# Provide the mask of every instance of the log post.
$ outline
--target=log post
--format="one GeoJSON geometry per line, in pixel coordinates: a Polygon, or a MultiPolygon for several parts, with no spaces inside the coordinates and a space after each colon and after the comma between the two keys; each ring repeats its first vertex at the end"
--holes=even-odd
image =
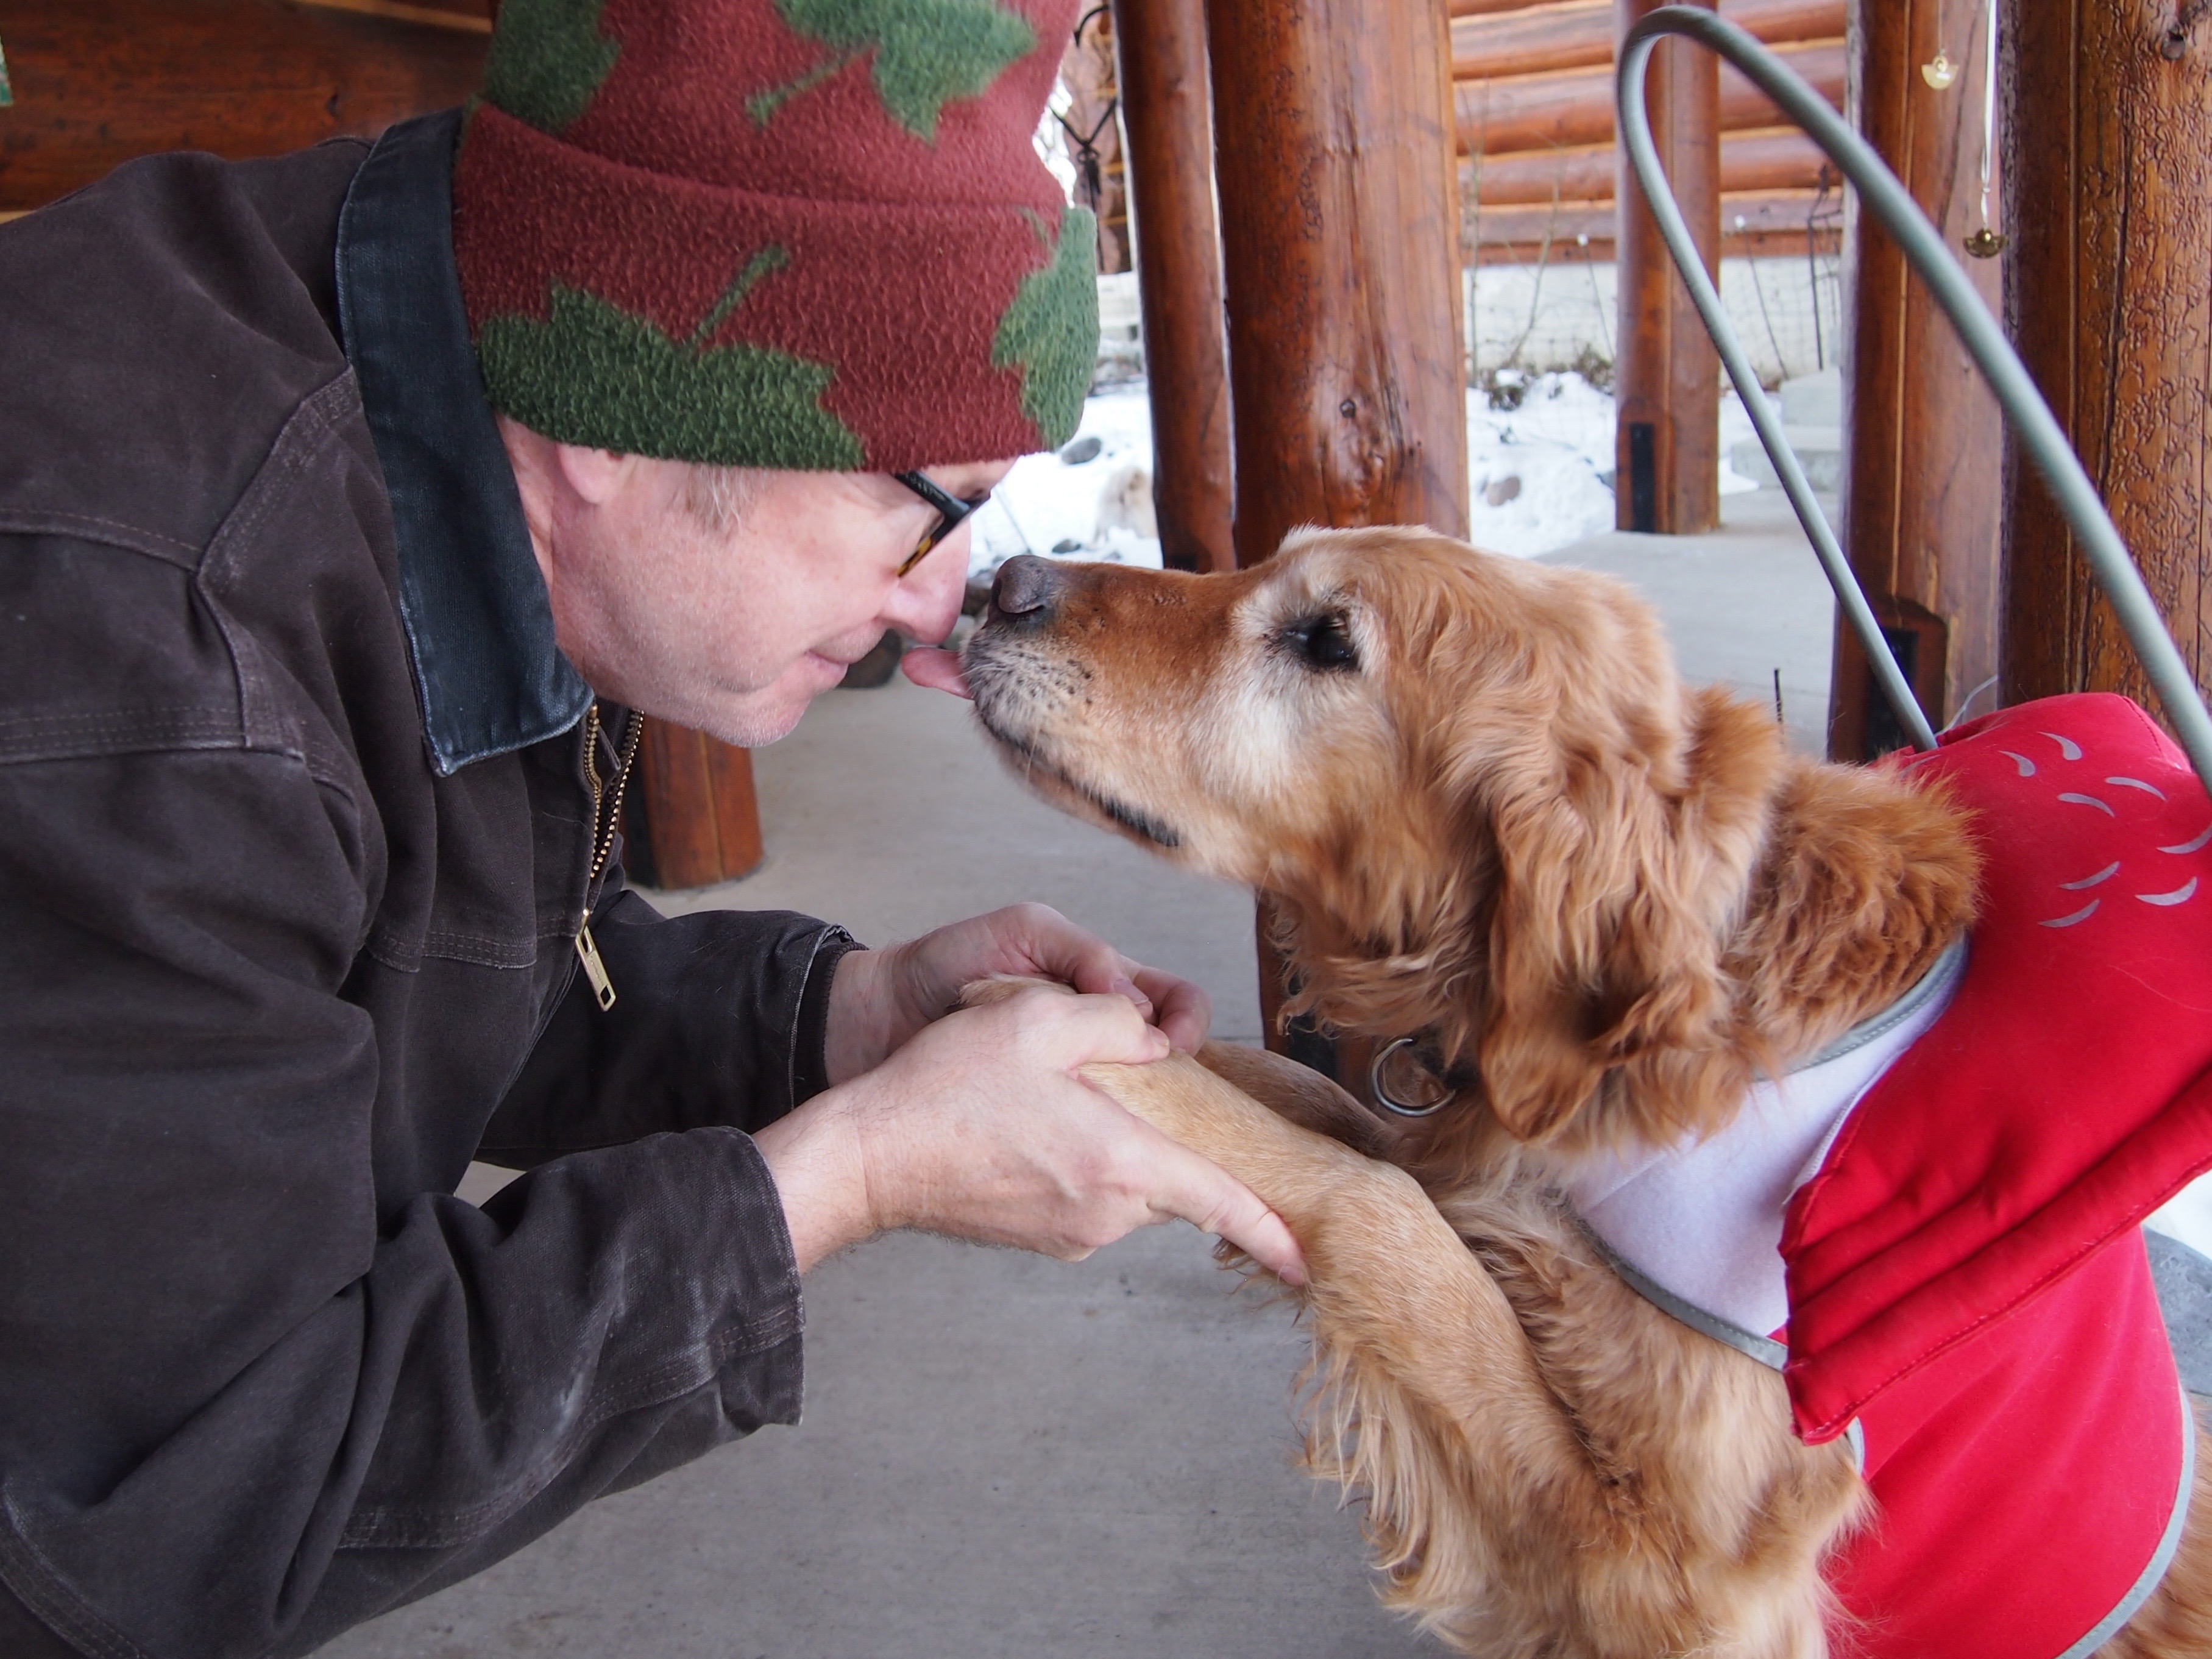
{"type": "Polygon", "coordinates": [[[1154,448],[1153,490],[1164,562],[1173,569],[1217,571],[1232,569],[1231,422],[1219,245],[1213,198],[1212,136],[1204,0],[1115,0],[1115,38],[1119,53],[1121,118],[1131,165],[1127,177],[1135,236],[1154,448]]]}
{"type": "MultiPolygon", "coordinates": [[[[2212,674],[2212,9],[2179,0],[2008,0],[1999,29],[2005,94],[2008,330],[2137,561],[2202,689],[2212,674]]],[[[2079,689],[2121,690],[2155,708],[2130,647],[2032,466],[2008,444],[2005,465],[2002,684],[2008,702],[2079,689]]]]}
{"type": "MultiPolygon", "coordinates": [[[[1846,229],[1844,547],[1903,669],[1932,722],[1940,728],[1980,689],[1974,710],[1993,709],[1998,644],[1998,542],[2002,424],[1996,402],[1948,324],[1886,231],[1869,214],[1855,212],[1846,229]]],[[[1863,0],[1856,9],[1852,119],[1927,213],[1995,313],[2002,301],[2000,262],[1966,255],[1965,240],[1978,228],[1988,17],[1984,0],[1863,0]],[[1939,88],[1923,70],[1930,64],[1956,77],[1939,88]]],[[[1856,634],[1838,622],[1832,678],[1828,753],[1840,761],[1868,761],[1908,741],[1877,687],[1856,634]]]]}
{"type": "MultiPolygon", "coordinates": [[[[1463,537],[1468,525],[1465,372],[1447,11],[1439,0],[1376,7],[1352,0],[1209,0],[1208,15],[1234,431],[1234,549],[1240,567],[1261,562],[1297,525],[1425,524],[1463,537]]],[[[1364,1090],[1364,1043],[1335,1054],[1310,1034],[1294,1043],[1273,1022],[1281,979],[1261,896],[1261,1007],[1269,1013],[1269,1040],[1364,1090]]]]}
{"type": "Polygon", "coordinates": [[[1465,396],[1453,127],[1449,117],[1446,13],[1434,2],[1376,9],[1347,0],[1211,0],[1209,12],[1237,482],[1233,534],[1240,567],[1264,561],[1294,526],[1420,523],[1462,537],[1468,522],[1465,396]]]}
{"type": "MultiPolygon", "coordinates": [[[[1617,529],[1686,535],[1708,531],[1717,526],[1719,361],[1631,172],[1624,148],[1616,194],[1619,313],[1615,368],[1617,412],[1615,487],[1617,529]]],[[[1685,40],[1661,41],[1650,60],[1645,95],[1656,149],[1698,252],[1717,282],[1720,238],[1720,62],[1711,52],[1685,40]]],[[[1616,40],[1665,0],[1614,0],[1616,40]]]]}
{"type": "Polygon", "coordinates": [[[655,718],[645,721],[636,765],[639,771],[626,811],[626,861],[635,878],[663,889],[697,888],[742,877],[759,866],[763,849],[749,751],[655,718]]]}

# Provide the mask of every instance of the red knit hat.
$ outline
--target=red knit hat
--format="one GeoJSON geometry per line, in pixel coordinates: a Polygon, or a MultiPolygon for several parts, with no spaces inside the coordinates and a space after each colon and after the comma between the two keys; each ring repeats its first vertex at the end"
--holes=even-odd
{"type": "Polygon", "coordinates": [[[467,312],[492,404],[557,441],[726,465],[885,471],[1008,457],[1061,444],[1077,426],[1096,354],[1095,227],[1088,212],[1070,207],[1031,145],[1077,0],[505,0],[455,168],[454,246],[467,312]]]}

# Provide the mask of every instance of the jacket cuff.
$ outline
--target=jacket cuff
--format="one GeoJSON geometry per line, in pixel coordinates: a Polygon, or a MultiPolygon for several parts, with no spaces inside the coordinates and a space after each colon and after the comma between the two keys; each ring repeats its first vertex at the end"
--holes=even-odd
{"type": "Polygon", "coordinates": [[[790,1080],[790,1103],[793,1109],[830,1086],[826,1054],[827,1030],[832,989],[838,968],[845,955],[865,949],[844,928],[832,925],[825,928],[809,967],[802,990],[794,1028],[790,1080]]]}

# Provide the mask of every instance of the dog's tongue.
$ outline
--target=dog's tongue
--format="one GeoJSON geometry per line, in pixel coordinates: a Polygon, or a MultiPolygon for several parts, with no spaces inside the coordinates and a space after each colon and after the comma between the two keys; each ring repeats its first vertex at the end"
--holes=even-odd
{"type": "Polygon", "coordinates": [[[972,700],[957,653],[938,647],[921,647],[908,649],[901,659],[902,670],[909,680],[920,686],[933,689],[972,700]]]}

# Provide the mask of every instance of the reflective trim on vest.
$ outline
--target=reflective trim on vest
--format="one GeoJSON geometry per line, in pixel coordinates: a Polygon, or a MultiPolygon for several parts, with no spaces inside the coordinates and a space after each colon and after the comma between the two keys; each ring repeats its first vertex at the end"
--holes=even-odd
{"type": "Polygon", "coordinates": [[[1809,1070],[1842,1057],[1883,1036],[1923,1011],[1932,1000],[1948,998],[1965,973],[1968,951],[1968,936],[1962,935],[1948,945],[1919,979],[1893,1003],[1847,1030],[1814,1056],[1790,1067],[1791,1073],[1809,1070]]]}
{"type": "Polygon", "coordinates": [[[2196,1468],[2197,1425],[2185,1386],[2180,1395],[2183,1430],[2183,1453],[2180,1479],[2173,1510],[2157,1547],[2141,1576],[2111,1613],[2056,1659],[2087,1659],[2122,1629],[2149,1598],[2162,1580],[2177,1552],[2185,1528],[2196,1468]]]}
{"type": "MultiPolygon", "coordinates": [[[[1665,1314],[1690,1328],[1736,1350],[1770,1369],[1781,1371],[1788,1353],[1785,1344],[1747,1331],[1658,1285],[1613,1251],[1587,1224],[1576,1218],[1583,1233],[1625,1284],[1665,1314]]],[[[1855,1417],[1844,1433],[1851,1449],[1855,1470],[1863,1477],[1866,1468],[1866,1439],[1862,1424],[1855,1417]]]]}
{"type": "Polygon", "coordinates": [[[1785,1344],[1744,1329],[1670,1291],[1650,1279],[1620,1255],[1579,1216],[1576,1222],[1588,1240],[1625,1284],[1663,1312],[1690,1328],[1735,1349],[1778,1372],[1783,1369],[1788,1352],[1785,1344]]]}

